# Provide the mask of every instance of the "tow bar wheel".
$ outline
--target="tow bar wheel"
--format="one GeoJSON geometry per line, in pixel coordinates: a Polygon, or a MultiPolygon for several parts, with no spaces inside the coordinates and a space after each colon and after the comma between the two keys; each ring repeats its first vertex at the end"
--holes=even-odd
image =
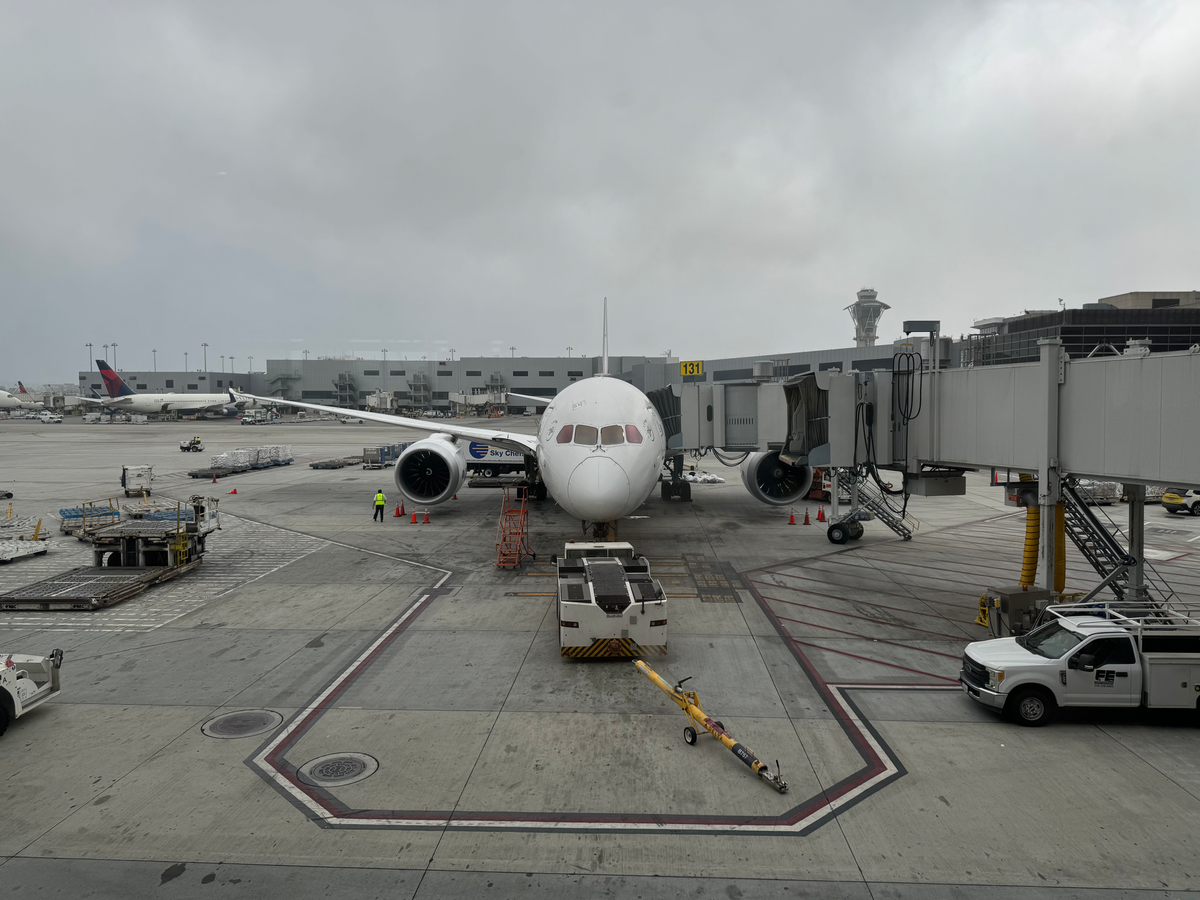
{"type": "Polygon", "coordinates": [[[684,740],[689,745],[695,745],[697,741],[697,733],[695,729],[689,726],[684,728],[684,740]]]}

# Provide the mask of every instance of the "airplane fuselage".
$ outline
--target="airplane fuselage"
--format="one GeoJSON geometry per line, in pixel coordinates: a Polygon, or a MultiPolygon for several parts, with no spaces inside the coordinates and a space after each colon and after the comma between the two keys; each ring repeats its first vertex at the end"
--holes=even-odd
{"type": "Polygon", "coordinates": [[[537,455],[542,478],[556,503],[577,518],[591,522],[610,522],[630,514],[645,502],[660,478],[666,447],[666,437],[661,418],[644,393],[618,378],[595,376],[569,385],[548,403],[539,425],[537,455]]]}

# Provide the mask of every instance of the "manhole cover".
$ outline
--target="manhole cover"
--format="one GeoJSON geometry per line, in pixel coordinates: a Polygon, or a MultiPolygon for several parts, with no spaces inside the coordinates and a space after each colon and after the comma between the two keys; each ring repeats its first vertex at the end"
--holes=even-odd
{"type": "Polygon", "coordinates": [[[275,729],[283,720],[282,715],[272,710],[259,710],[244,710],[223,714],[210,719],[202,725],[202,732],[209,737],[221,739],[231,739],[258,735],[275,729]]]}
{"type": "Polygon", "coordinates": [[[298,778],[305,783],[319,787],[350,784],[366,779],[377,771],[379,764],[375,758],[366,754],[349,752],[333,754],[320,757],[300,766],[297,771],[298,778]]]}

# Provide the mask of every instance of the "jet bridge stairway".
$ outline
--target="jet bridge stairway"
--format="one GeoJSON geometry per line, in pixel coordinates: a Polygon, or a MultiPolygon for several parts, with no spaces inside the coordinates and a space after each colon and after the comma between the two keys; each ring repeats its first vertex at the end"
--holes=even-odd
{"type": "Polygon", "coordinates": [[[904,540],[911,540],[914,532],[919,526],[918,521],[906,514],[902,514],[893,509],[880,489],[868,478],[857,475],[850,469],[837,469],[840,484],[852,484],[857,480],[857,506],[851,501],[851,511],[831,521],[828,535],[832,542],[839,544],[862,535],[860,521],[874,519],[880,521],[904,540]],[[853,522],[858,528],[838,531],[853,522]]]}
{"type": "MultiPolygon", "coordinates": [[[[1085,488],[1072,479],[1062,481],[1061,489],[1066,534],[1102,580],[1100,584],[1084,599],[1090,599],[1107,586],[1119,602],[1136,599],[1131,596],[1130,575],[1138,561],[1127,552],[1118,537],[1128,539],[1118,525],[1098,506],[1085,488]]],[[[1153,599],[1158,603],[1165,603],[1174,596],[1174,591],[1150,564],[1145,563],[1146,589],[1153,588],[1157,596],[1153,599]]]]}

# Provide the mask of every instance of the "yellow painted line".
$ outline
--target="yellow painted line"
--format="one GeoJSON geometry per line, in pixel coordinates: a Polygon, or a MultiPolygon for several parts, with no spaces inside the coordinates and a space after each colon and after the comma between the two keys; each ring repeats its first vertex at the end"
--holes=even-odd
{"type": "Polygon", "coordinates": [[[556,592],[506,592],[503,596],[522,597],[552,596],[556,596],[556,592]]]}
{"type": "Polygon", "coordinates": [[[694,598],[700,595],[693,593],[666,593],[665,596],[669,598],[694,598]]]}

